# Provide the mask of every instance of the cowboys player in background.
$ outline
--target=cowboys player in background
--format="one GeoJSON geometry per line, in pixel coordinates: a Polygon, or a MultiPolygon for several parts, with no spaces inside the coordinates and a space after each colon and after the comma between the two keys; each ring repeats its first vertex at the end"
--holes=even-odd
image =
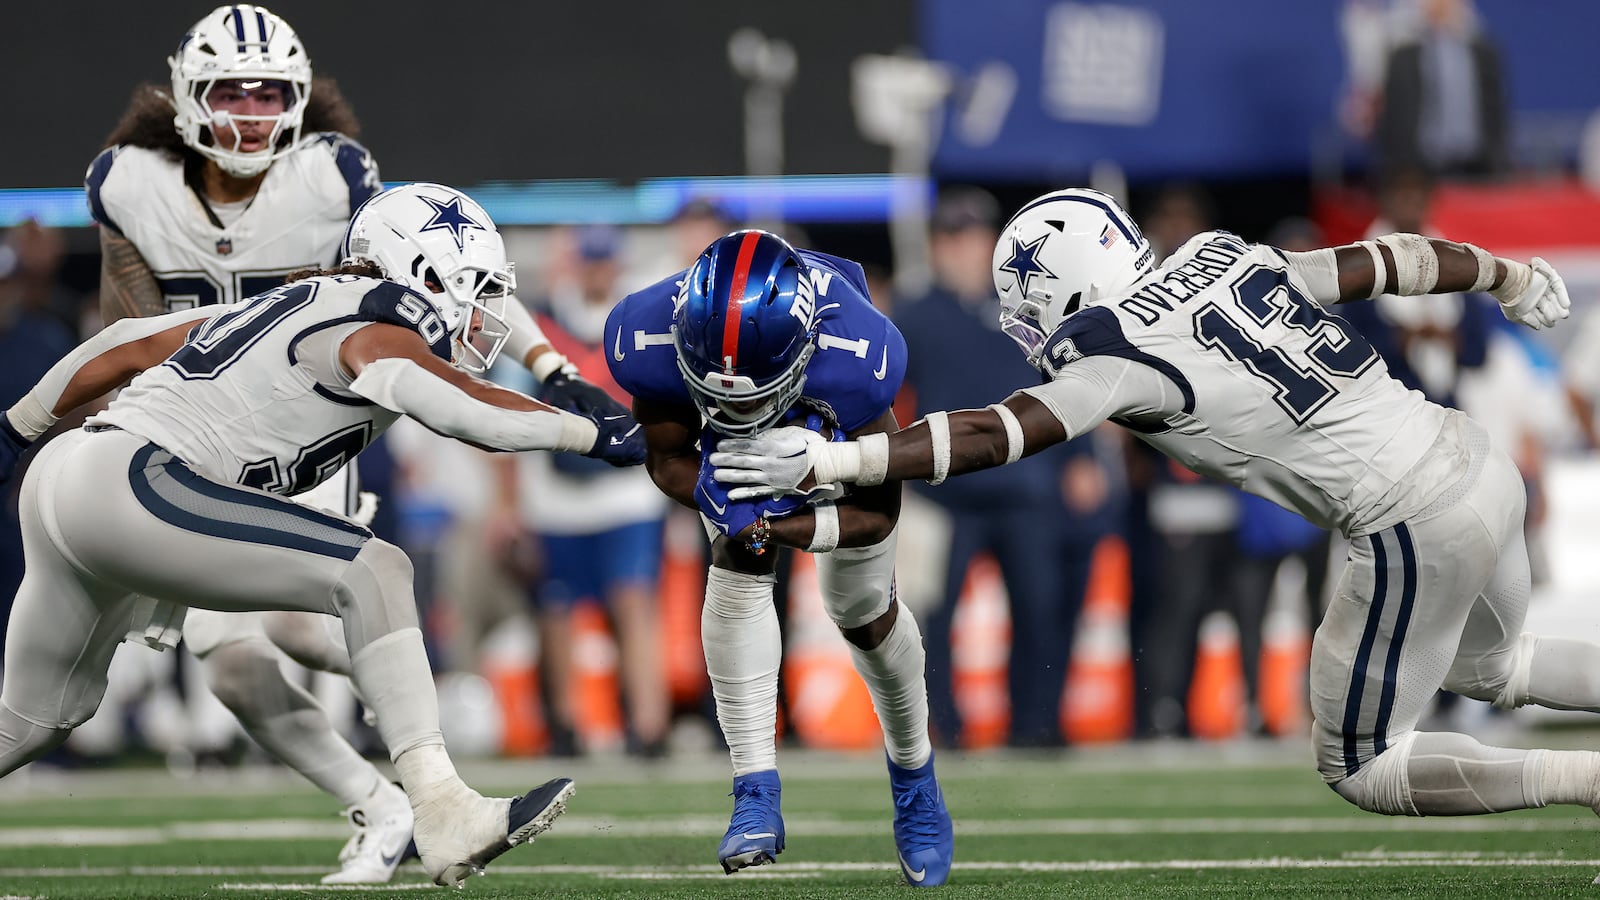
{"type": "Polygon", "coordinates": [[[418,624],[409,558],[356,522],[289,500],[325,479],[405,414],[437,432],[494,451],[544,449],[580,452],[622,466],[643,462],[644,441],[627,415],[575,416],[473,376],[486,371],[505,344],[515,280],[500,237],[485,212],[463,194],[439,184],[393,188],[364,204],[350,224],[347,260],[336,270],[298,273],[284,286],[241,302],[118,321],[75,350],[0,418],[0,481],[8,476],[20,453],[64,415],[135,375],[107,409],[41,449],[23,480],[20,504],[27,568],[13,608],[0,687],[0,776],[48,752],[95,712],[106,688],[109,662],[145,597],[156,602],[165,621],[181,621],[184,609],[290,610],[339,616],[355,682],[372,708],[414,814],[414,837],[425,870],[438,884],[457,884],[511,847],[549,828],[574,790],[570,779],[556,778],[517,799],[484,798],[461,782],[445,750],[432,677],[418,624]],[[435,228],[440,208],[453,210],[453,228],[435,228]]]}
{"type": "Polygon", "coordinates": [[[898,427],[890,408],[905,369],[905,343],[891,322],[871,305],[860,265],[823,253],[796,250],[775,234],[747,229],[716,239],[689,268],[625,298],[610,312],[604,333],[609,365],[617,384],[630,393],[650,450],[646,468],[665,495],[704,514],[712,547],[702,618],[702,641],[719,721],[732,757],[734,810],[717,856],[726,873],[772,862],[785,846],[775,739],[777,676],[783,651],[773,597],[776,555],[765,547],[772,540],[813,553],[825,610],[845,637],[883,729],[895,809],[894,832],[902,873],[913,887],[944,884],[953,856],[953,830],[932,762],[921,633],[910,611],[896,597],[893,576],[900,496],[899,484],[740,502],[731,501],[703,461],[719,435],[751,434],[789,419],[850,436],[891,431],[898,427]]]}
{"type": "Polygon", "coordinates": [[[872,485],[888,479],[943,478],[1007,463],[1112,420],[1194,470],[1258,494],[1351,537],[1349,560],[1313,645],[1310,674],[1316,766],[1334,790],[1361,809],[1391,815],[1468,815],[1569,803],[1600,811],[1600,752],[1487,747],[1466,734],[1414,730],[1439,687],[1510,709],[1525,705],[1600,711],[1600,644],[1524,632],[1530,570],[1523,537],[1524,489],[1515,465],[1476,422],[1400,386],[1371,347],[1327,306],[1376,296],[1488,291],[1509,320],[1539,329],[1568,315],[1566,286],[1547,262],[1523,264],[1469,245],[1405,234],[1305,252],[1286,252],[1220,232],[1203,232],[1157,267],[1138,228],[1108,195],[1075,188],[1047,195],[1023,207],[1007,226],[993,256],[1001,324],[1049,380],[981,410],[935,413],[895,434],[832,445],[793,427],[751,439],[724,441],[710,460],[733,498],[794,490],[815,480],[872,485]]]}
{"type": "MultiPolygon", "coordinates": [[[[103,247],[101,309],[106,325],[126,317],[231,303],[277,287],[291,271],[323,267],[339,259],[341,239],[353,213],[382,187],[373,157],[355,139],[357,121],[331,80],[313,77],[310,59],[290,24],[263,7],[240,4],[219,7],[191,27],[172,57],[170,94],[150,84],[139,87],[127,112],[86,174],[86,191],[103,247]]],[[[404,795],[344,739],[309,692],[283,676],[279,649],[310,668],[349,675],[349,660],[335,624],[324,617],[295,612],[227,613],[194,608],[182,627],[185,645],[200,661],[211,689],[258,744],[341,802],[355,832],[340,853],[341,869],[324,878],[325,883],[375,883],[389,881],[410,839],[412,813],[404,795]]],[[[590,387],[553,351],[520,303],[512,303],[509,352],[544,381],[548,400],[575,410],[598,401],[590,387]]],[[[295,499],[369,523],[376,497],[357,494],[353,465],[295,499]]],[[[466,228],[458,208],[441,205],[430,226],[437,229],[466,228]]]]}

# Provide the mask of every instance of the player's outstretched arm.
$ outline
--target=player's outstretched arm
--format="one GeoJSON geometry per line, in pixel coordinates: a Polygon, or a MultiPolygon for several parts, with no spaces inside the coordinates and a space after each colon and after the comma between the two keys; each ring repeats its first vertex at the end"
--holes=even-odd
{"type": "Polygon", "coordinates": [[[214,308],[203,310],[187,310],[144,319],[123,319],[105,328],[55,364],[28,393],[0,417],[0,437],[4,437],[4,446],[0,448],[0,481],[7,477],[17,456],[64,415],[114,389],[133,376],[165,360],[182,345],[194,323],[218,311],[214,308]]]}
{"type": "Polygon", "coordinates": [[[1301,253],[1287,252],[1283,255],[1303,277],[1316,299],[1325,303],[1367,299],[1386,294],[1408,295],[1484,291],[1495,297],[1508,319],[1535,328],[1549,327],[1569,315],[1570,301],[1563,280],[1545,260],[1536,257],[1528,264],[1496,256],[1474,245],[1408,234],[1390,234],[1371,241],[1301,253]]]}
{"type": "MultiPolygon", "coordinates": [[[[890,480],[878,485],[860,485],[837,499],[815,501],[799,507],[794,513],[770,520],[770,540],[779,544],[813,552],[826,552],[840,547],[851,548],[872,546],[886,539],[897,525],[903,492],[898,481],[890,480]]],[[[850,434],[851,440],[859,440],[868,435],[889,435],[899,430],[892,411],[886,411],[877,420],[850,434]]]]}
{"type": "Polygon", "coordinates": [[[858,440],[834,444],[805,429],[791,427],[774,429],[761,436],[722,440],[711,458],[719,482],[752,486],[729,492],[735,499],[762,493],[804,491],[816,484],[835,481],[866,485],[921,478],[936,484],[953,475],[1000,466],[1071,438],[1058,415],[1035,397],[1020,392],[989,408],[934,413],[894,434],[869,434],[858,440]]]}
{"type": "Polygon", "coordinates": [[[166,304],[161,290],[143,256],[131,241],[106,226],[99,229],[102,257],[100,294],[100,310],[103,322],[109,325],[123,318],[156,316],[166,312],[166,304]]]}
{"type": "Polygon", "coordinates": [[[375,323],[353,332],[340,346],[340,362],[354,377],[350,390],[390,410],[411,416],[435,431],[488,450],[515,451],[541,449],[576,452],[620,464],[643,462],[643,442],[636,425],[630,418],[592,420],[555,409],[526,396],[470,375],[435,356],[417,333],[395,325],[375,323]]]}

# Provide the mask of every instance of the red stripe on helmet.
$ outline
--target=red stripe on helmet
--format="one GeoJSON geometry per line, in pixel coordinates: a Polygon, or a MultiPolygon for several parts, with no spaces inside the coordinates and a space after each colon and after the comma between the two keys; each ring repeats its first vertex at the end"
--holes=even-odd
{"type": "Polygon", "coordinates": [[[746,288],[750,268],[760,235],[754,231],[744,235],[737,256],[730,290],[725,318],[723,344],[724,368],[731,372],[738,355],[738,343],[740,327],[740,308],[746,288]]]}

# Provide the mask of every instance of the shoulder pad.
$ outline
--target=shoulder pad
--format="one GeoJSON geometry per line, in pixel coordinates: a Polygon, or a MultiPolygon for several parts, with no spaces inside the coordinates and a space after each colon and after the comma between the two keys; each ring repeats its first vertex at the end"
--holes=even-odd
{"type": "Polygon", "coordinates": [[[423,338],[435,355],[447,361],[452,359],[450,336],[431,304],[419,294],[403,285],[385,280],[371,280],[372,286],[362,297],[355,319],[394,325],[413,331],[423,338]]]}
{"type": "Polygon", "coordinates": [[[102,196],[102,188],[121,147],[110,147],[98,154],[87,169],[84,182],[87,199],[92,217],[95,221],[121,235],[122,231],[111,218],[105,207],[102,196]]]}
{"type": "Polygon", "coordinates": [[[361,144],[352,138],[337,132],[317,132],[310,140],[324,144],[329,148],[339,172],[349,191],[349,212],[352,216],[358,207],[373,195],[382,190],[382,186],[377,165],[370,152],[361,144]]]}

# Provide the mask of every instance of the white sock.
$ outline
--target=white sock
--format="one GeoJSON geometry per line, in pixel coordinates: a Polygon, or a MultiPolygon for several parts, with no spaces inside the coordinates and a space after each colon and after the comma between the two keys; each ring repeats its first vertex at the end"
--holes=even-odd
{"type": "Polygon", "coordinates": [[[352,661],[353,677],[367,703],[378,716],[378,730],[396,765],[407,751],[417,747],[436,745],[442,749],[444,742],[439,724],[438,701],[420,630],[414,627],[396,630],[369,642],[355,654],[352,661]]]}
{"type": "Polygon", "coordinates": [[[1600,753],[1589,751],[1536,750],[1533,768],[1536,776],[1535,785],[1541,806],[1547,803],[1579,805],[1600,811],[1600,757],[1600,753]]]}
{"type": "Polygon", "coordinates": [[[896,621],[890,632],[877,647],[866,651],[850,643],[854,666],[866,684],[883,731],[888,756],[895,764],[908,769],[918,768],[927,762],[932,752],[928,731],[928,701],[924,675],[925,655],[920,628],[909,609],[900,603],[896,621]]]}
{"type": "Polygon", "coordinates": [[[717,567],[709,568],[702,617],[702,643],[720,725],[729,748],[734,776],[776,768],[776,718],[778,678],[783,649],[773,597],[774,577],[746,575],[717,567]]]}

